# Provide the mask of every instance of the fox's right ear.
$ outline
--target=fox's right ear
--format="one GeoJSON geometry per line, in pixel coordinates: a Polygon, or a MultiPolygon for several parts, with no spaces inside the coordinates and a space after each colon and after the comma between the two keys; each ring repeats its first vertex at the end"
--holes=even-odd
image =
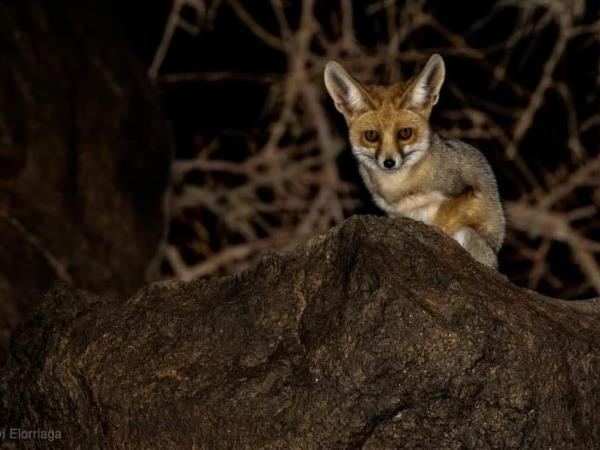
{"type": "Polygon", "coordinates": [[[347,119],[356,114],[362,113],[372,109],[372,103],[368,94],[359,82],[349,75],[347,71],[338,63],[334,61],[329,61],[325,68],[324,79],[327,90],[334,101],[336,107],[347,119]]]}
{"type": "Polygon", "coordinates": [[[438,54],[433,54],[428,60],[425,66],[422,70],[413,80],[407,90],[405,102],[406,106],[420,110],[431,111],[432,107],[438,102],[441,88],[445,78],[445,65],[442,57],[438,54]]]}

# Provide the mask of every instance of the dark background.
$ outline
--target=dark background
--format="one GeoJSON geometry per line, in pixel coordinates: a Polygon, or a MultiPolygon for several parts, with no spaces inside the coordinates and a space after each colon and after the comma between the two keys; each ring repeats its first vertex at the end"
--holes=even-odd
{"type": "MultiPolygon", "coordinates": [[[[60,431],[62,447],[169,448],[199,442],[208,447],[298,447],[391,448],[400,441],[409,446],[520,447],[598,447],[598,377],[598,301],[552,301],[516,288],[473,261],[453,241],[418,223],[349,215],[376,213],[361,183],[345,137],[346,127],[323,90],[322,73],[327,59],[338,59],[360,80],[386,82],[410,75],[435,51],[445,55],[449,75],[432,120],[438,130],[473,143],[491,160],[499,180],[510,227],[500,267],[514,282],[560,297],[586,297],[600,292],[598,219],[600,167],[598,152],[598,49],[600,25],[597,6],[582,1],[456,2],[302,1],[178,0],[172,3],[89,0],[2,0],[0,12],[0,429],[19,428],[28,434],[27,448],[48,447],[40,433],[60,431]],[[242,270],[268,251],[289,249],[337,226],[335,231],[283,257],[268,258],[242,276],[200,278],[242,270]],[[147,283],[171,275],[196,283],[147,283]]],[[[20,448],[23,441],[7,438],[1,448],[20,448]]]]}
{"type": "MultiPolygon", "coordinates": [[[[322,168],[331,165],[338,174],[334,197],[342,204],[344,217],[356,213],[377,213],[359,179],[356,167],[345,143],[345,124],[326,96],[322,85],[322,66],[328,58],[338,59],[364,82],[388,82],[411,75],[434,50],[443,54],[447,67],[446,83],[431,120],[434,128],[474,144],[487,156],[496,173],[509,218],[507,243],[501,253],[501,271],[517,283],[556,296],[582,299],[600,292],[598,261],[599,226],[596,208],[600,203],[596,169],[577,180],[569,176],[588,164],[597,165],[600,135],[598,87],[600,57],[599,4],[595,1],[502,2],[438,1],[419,2],[319,1],[311,8],[303,1],[188,2],[177,15],[200,28],[198,32],[177,28],[155,82],[176,135],[178,160],[228,161],[239,165],[262,152],[282,109],[297,50],[276,50],[261,40],[243,19],[248,16],[274,37],[280,35],[276,10],[285,17],[293,34],[280,42],[292,42],[304,26],[301,18],[308,8],[320,35],[335,48],[324,46],[318,37],[310,38],[307,82],[316,89],[334,139],[340,145],[312,171],[325,179],[322,168]],[[516,130],[544,79],[549,80],[521,136],[516,130]],[[344,45],[343,16],[352,10],[353,44],[344,45]],[[568,190],[557,201],[546,200],[559,189],[568,190]]],[[[289,246],[338,223],[339,217],[327,217],[304,228],[302,235],[291,230],[310,212],[319,187],[293,175],[279,187],[267,181],[245,196],[236,194],[250,178],[239,171],[199,168],[176,170],[173,220],[169,238],[188,269],[201,265],[199,272],[178,272],[168,258],[162,266],[165,273],[188,277],[241,270],[267,249],[289,246]],[[303,203],[291,213],[284,205],[286,201],[303,203]],[[203,187],[199,195],[188,197],[189,187],[203,187]],[[295,183],[306,184],[305,189],[291,186],[295,183]],[[231,211],[248,210],[235,216],[231,211]]],[[[117,2],[116,6],[140,62],[149,68],[175,4],[168,2],[117,2]]],[[[324,151],[304,97],[291,102],[291,112],[276,151],[293,153],[283,164],[292,165],[324,151]]]]}

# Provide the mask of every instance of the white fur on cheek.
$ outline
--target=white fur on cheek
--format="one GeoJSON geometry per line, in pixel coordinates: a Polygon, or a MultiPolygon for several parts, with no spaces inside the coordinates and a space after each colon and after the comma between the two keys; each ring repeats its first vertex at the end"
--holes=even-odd
{"type": "Polygon", "coordinates": [[[408,155],[404,162],[404,166],[408,167],[413,165],[420,161],[423,157],[429,148],[430,144],[429,136],[427,135],[422,139],[414,143],[415,144],[407,145],[404,149],[404,153],[408,155]]]}
{"type": "Polygon", "coordinates": [[[378,168],[376,159],[373,151],[364,147],[352,145],[352,150],[354,155],[359,162],[359,163],[363,164],[368,167],[373,168],[378,168]]]}

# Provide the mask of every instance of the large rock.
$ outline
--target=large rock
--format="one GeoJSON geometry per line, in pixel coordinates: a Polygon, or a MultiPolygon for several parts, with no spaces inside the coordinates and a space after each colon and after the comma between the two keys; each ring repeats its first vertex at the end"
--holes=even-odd
{"type": "Polygon", "coordinates": [[[172,150],[170,130],[162,114],[156,95],[130,50],[125,36],[106,2],[98,0],[7,0],[0,3],[0,173],[0,361],[7,344],[9,332],[56,278],[94,292],[116,294],[129,294],[143,284],[146,270],[164,233],[165,222],[162,207],[172,150]]]}
{"type": "MultiPolygon", "coordinates": [[[[475,262],[458,244],[428,226],[408,220],[362,217],[349,219],[342,226],[286,255],[272,255],[241,275],[190,282],[167,282],[147,286],[124,303],[63,287],[56,288],[17,335],[13,352],[0,384],[0,427],[61,431],[61,439],[52,442],[52,447],[109,448],[269,448],[273,449],[366,448],[600,448],[600,345],[600,306],[597,301],[569,302],[549,299],[513,286],[501,275],[475,262]]],[[[29,440],[29,447],[44,447],[48,441],[29,440]]]]}

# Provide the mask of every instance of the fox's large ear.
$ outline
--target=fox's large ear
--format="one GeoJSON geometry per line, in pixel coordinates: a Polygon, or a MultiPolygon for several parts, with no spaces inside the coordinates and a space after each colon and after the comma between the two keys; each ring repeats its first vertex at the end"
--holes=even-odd
{"type": "Polygon", "coordinates": [[[433,106],[438,102],[441,88],[445,78],[445,65],[442,57],[438,54],[433,54],[429,59],[420,74],[413,79],[408,88],[404,103],[404,107],[430,111],[433,106]]]}
{"type": "Polygon", "coordinates": [[[359,82],[349,75],[347,71],[338,63],[334,61],[329,61],[325,68],[324,79],[327,90],[334,101],[336,107],[347,119],[352,116],[372,109],[372,102],[369,95],[359,82]]]}

